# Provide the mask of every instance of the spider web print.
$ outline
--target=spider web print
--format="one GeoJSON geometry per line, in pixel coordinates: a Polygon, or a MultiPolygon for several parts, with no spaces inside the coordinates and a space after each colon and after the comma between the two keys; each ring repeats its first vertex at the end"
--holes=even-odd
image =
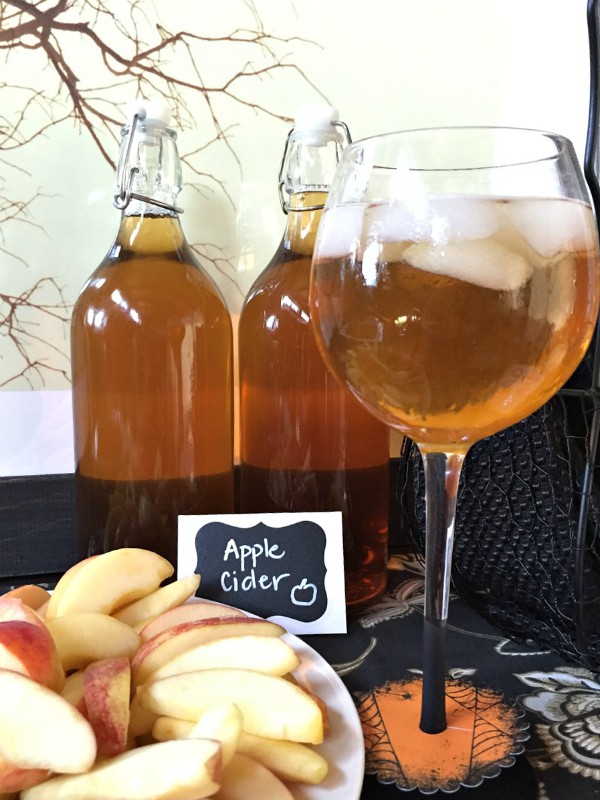
{"type": "Polygon", "coordinates": [[[453,792],[460,786],[473,787],[480,785],[485,778],[497,776],[501,768],[514,765],[514,755],[523,752],[523,742],[528,738],[527,725],[513,705],[506,704],[499,693],[463,682],[448,679],[446,691],[449,724],[447,730],[433,737],[420,731],[418,723],[422,685],[420,679],[412,678],[400,683],[388,683],[383,687],[357,696],[357,703],[365,740],[367,773],[376,775],[380,783],[394,783],[399,789],[410,790],[417,787],[425,794],[438,791],[453,792]]]}
{"type": "Polygon", "coordinates": [[[394,783],[401,789],[409,790],[413,787],[406,777],[388,734],[379,708],[376,689],[358,696],[359,703],[358,708],[365,740],[366,760],[366,767],[365,771],[369,774],[376,774],[382,783],[394,783]]]}

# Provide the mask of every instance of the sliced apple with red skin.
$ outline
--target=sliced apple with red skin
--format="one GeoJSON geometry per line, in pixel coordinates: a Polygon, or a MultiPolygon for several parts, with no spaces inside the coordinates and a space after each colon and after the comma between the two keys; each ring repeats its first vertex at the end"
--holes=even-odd
{"type": "Polygon", "coordinates": [[[108,800],[195,800],[214,795],[220,785],[221,773],[221,750],[218,742],[204,739],[190,739],[159,743],[137,748],[102,762],[85,774],[73,776],[58,776],[21,793],[21,800],[108,800]]]}
{"type": "Polygon", "coordinates": [[[84,772],[90,769],[96,758],[96,740],[90,724],[73,706],[57,693],[16,672],[0,669],[0,695],[2,702],[0,717],[0,757],[23,768],[40,769],[66,773],[84,772]]]}
{"type": "Polygon", "coordinates": [[[128,739],[130,708],[130,662],[126,657],[101,660],[90,664],[83,674],[83,699],[85,707],[85,714],[92,727],[96,738],[99,757],[109,758],[123,753],[128,748],[128,739]]]}
{"type": "Polygon", "coordinates": [[[317,744],[323,742],[323,715],[319,705],[311,695],[295,684],[282,678],[242,669],[209,669],[190,673],[183,673],[147,683],[140,690],[140,701],[142,705],[157,714],[195,721],[210,707],[217,704],[232,703],[238,706],[243,716],[243,731],[270,738],[317,744]]]}
{"type": "Polygon", "coordinates": [[[146,682],[152,673],[176,656],[192,648],[210,641],[251,634],[255,635],[277,637],[281,636],[286,632],[283,627],[270,621],[249,617],[216,617],[182,624],[166,630],[142,644],[132,660],[132,672],[134,685],[138,686],[146,682]]]}
{"type": "Polygon", "coordinates": [[[44,627],[44,622],[39,616],[36,611],[29,607],[22,599],[5,594],[0,597],[0,622],[14,620],[19,620],[24,621],[44,627]]]}
{"type": "Polygon", "coordinates": [[[267,674],[283,676],[297,668],[301,662],[294,650],[282,638],[271,636],[241,635],[219,639],[198,645],[182,652],[151,673],[148,680],[153,681],[179,673],[214,668],[240,668],[258,671],[267,674]]]}
{"type": "Polygon", "coordinates": [[[170,562],[154,552],[138,548],[119,548],[80,562],[72,568],[73,573],[62,589],[59,601],[56,606],[51,601],[46,618],[60,617],[69,614],[84,612],[110,614],[119,608],[155,591],[165,579],[171,576],[174,570],[170,562]]]}
{"type": "Polygon", "coordinates": [[[65,681],[65,677],[61,662],[53,639],[50,633],[40,620],[35,624],[20,620],[13,619],[0,622],[0,668],[10,669],[20,673],[58,692],[62,690],[65,681]]]}
{"type": "Polygon", "coordinates": [[[204,600],[200,600],[175,607],[159,615],[140,630],[140,637],[145,641],[168,629],[184,623],[224,616],[247,617],[246,613],[230,606],[204,600]]]}
{"type": "Polygon", "coordinates": [[[214,800],[258,800],[258,798],[272,800],[294,800],[294,796],[285,784],[272,772],[262,764],[247,756],[236,753],[223,773],[220,790],[214,795],[214,800]]]}
{"type": "Polygon", "coordinates": [[[116,610],[113,614],[115,618],[128,624],[138,632],[151,621],[163,613],[180,606],[193,596],[197,590],[200,582],[200,575],[194,575],[175,581],[159,588],[145,596],[116,610]]]}
{"type": "Polygon", "coordinates": [[[108,615],[100,613],[75,613],[47,620],[46,624],[54,640],[63,668],[67,671],[84,668],[90,663],[107,658],[121,657],[132,658],[138,649],[140,641],[138,634],[129,626],[108,615]]]}
{"type": "MultiPolygon", "coordinates": [[[[24,603],[20,598],[6,595],[0,596],[0,622],[20,621],[26,622],[43,630],[43,638],[47,632],[46,625],[37,612],[24,603]]],[[[51,644],[52,653],[48,656],[46,647],[42,646],[38,657],[33,660],[37,661],[40,668],[45,660],[49,663],[49,677],[40,681],[57,691],[61,691],[65,678],[62,666],[54,644],[51,644]]],[[[28,674],[26,669],[24,674],[28,674]]]]}
{"type": "Polygon", "coordinates": [[[51,596],[49,592],[44,588],[34,584],[27,584],[9,591],[2,596],[6,598],[12,598],[21,600],[27,606],[35,611],[48,602],[51,596]]]}
{"type": "Polygon", "coordinates": [[[46,780],[50,777],[51,773],[47,770],[34,769],[24,768],[9,762],[0,757],[0,800],[10,793],[17,792],[38,784],[46,780]]]}

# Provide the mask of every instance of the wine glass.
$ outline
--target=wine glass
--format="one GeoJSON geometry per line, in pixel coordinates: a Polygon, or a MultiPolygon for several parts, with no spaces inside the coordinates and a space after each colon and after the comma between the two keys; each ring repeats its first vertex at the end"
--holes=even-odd
{"type": "Polygon", "coordinates": [[[328,367],[375,416],[415,441],[423,457],[426,503],[423,680],[420,730],[434,735],[446,729],[445,678],[445,640],[457,491],[462,463],[471,444],[523,419],[547,401],[571,375],[590,344],[598,310],[598,237],[583,178],[571,143],[560,135],[525,129],[473,127],[408,130],[357,141],[345,150],[334,179],[316,241],[311,278],[311,305],[317,339],[328,367]]]}

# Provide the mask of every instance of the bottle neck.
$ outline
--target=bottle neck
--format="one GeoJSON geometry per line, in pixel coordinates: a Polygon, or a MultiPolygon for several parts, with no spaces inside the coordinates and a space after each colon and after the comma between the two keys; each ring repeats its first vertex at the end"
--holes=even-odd
{"type": "Polygon", "coordinates": [[[159,122],[140,120],[135,117],[131,126],[123,129],[117,173],[119,192],[115,198],[115,205],[123,211],[115,245],[128,252],[147,255],[177,251],[186,244],[175,204],[182,185],[181,165],[177,150],[175,133],[159,122]]]}
{"type": "Polygon", "coordinates": [[[122,210],[124,216],[167,215],[175,216],[177,213],[176,200],[182,186],[182,172],[176,144],[176,134],[163,125],[136,119],[131,127],[124,128],[122,132],[122,140],[117,171],[117,182],[119,191],[115,198],[115,205],[122,210]]]}
{"type": "Polygon", "coordinates": [[[336,129],[332,128],[330,132],[318,134],[292,131],[286,144],[280,175],[280,190],[283,208],[287,215],[287,223],[283,243],[285,249],[298,255],[312,256],[317,232],[330,184],[336,169],[343,143],[336,129]]]}
{"type": "Polygon", "coordinates": [[[149,213],[131,214],[123,214],[117,235],[115,245],[132,254],[144,255],[176,252],[182,249],[186,244],[184,233],[177,215],[155,215],[150,207],[149,213]]]}
{"type": "MultiPolygon", "coordinates": [[[[316,193],[327,194],[336,169],[345,142],[335,127],[327,131],[297,131],[293,129],[288,136],[281,165],[279,179],[279,188],[282,207],[287,214],[293,208],[292,201],[294,197],[316,193]]],[[[302,201],[304,206],[321,204],[302,201]]]]}
{"type": "Polygon", "coordinates": [[[294,193],[290,198],[287,219],[287,224],[283,244],[285,249],[300,255],[312,256],[319,224],[322,216],[322,209],[327,197],[327,191],[306,191],[294,193]],[[320,208],[312,208],[317,205],[320,208]]]}

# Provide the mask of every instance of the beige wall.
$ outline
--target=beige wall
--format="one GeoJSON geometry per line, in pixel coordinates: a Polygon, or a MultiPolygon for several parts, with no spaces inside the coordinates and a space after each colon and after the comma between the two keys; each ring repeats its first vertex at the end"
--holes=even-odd
{"type": "MultiPolygon", "coordinates": [[[[254,7],[267,34],[272,54],[228,41],[210,43],[188,40],[206,86],[218,86],[250,60],[259,68],[281,61],[283,65],[260,77],[242,79],[231,86],[235,95],[215,94],[213,110],[228,133],[230,147],[212,144],[193,159],[203,179],[186,168],[187,186],[180,201],[186,210],[183,221],[189,241],[207,245],[207,252],[224,256],[219,268],[207,266],[221,287],[234,317],[252,280],[264,266],[280,236],[283,221],[276,190],[277,171],[289,123],[279,117],[291,117],[298,105],[324,97],[338,108],[355,138],[400,128],[435,125],[484,124],[515,125],[552,129],[572,137],[582,157],[587,119],[588,87],[588,52],[585,0],[298,0],[255,0],[254,7]]],[[[49,277],[59,285],[67,308],[110,244],[119,217],[110,202],[115,186],[112,172],[89,132],[68,118],[29,143],[0,153],[4,161],[2,195],[17,199],[32,199],[24,219],[4,221],[0,254],[1,291],[16,294],[49,277]]],[[[22,392],[54,390],[64,424],[64,459],[68,459],[68,401],[68,325],[31,310],[26,321],[37,326],[41,341],[28,343],[31,355],[54,368],[18,378],[20,357],[0,327],[0,382],[3,410],[22,405],[22,392]]],[[[26,133],[70,108],[64,90],[53,104],[58,82],[37,51],[15,49],[0,65],[4,122],[14,124],[25,106],[26,133]],[[24,106],[24,93],[3,84],[28,86],[40,93],[34,103],[24,106]]],[[[153,42],[156,18],[166,30],[225,37],[237,29],[258,26],[252,7],[242,0],[195,4],[185,0],[140,3],[148,12],[141,33],[153,42]]],[[[133,90],[107,74],[106,65],[74,35],[63,46],[81,85],[110,87],[96,93],[123,105],[133,90]]],[[[210,117],[198,93],[183,91],[185,126],[180,135],[180,151],[187,154],[210,141],[214,134],[210,117]]],[[[195,80],[188,52],[181,47],[165,52],[164,67],[183,79],[195,80]]],[[[110,17],[95,21],[95,30],[127,55],[131,45],[117,33],[110,17]]],[[[2,456],[15,447],[16,434],[0,433],[0,475],[21,468],[3,465],[2,456]]],[[[103,147],[116,156],[115,125],[95,131],[103,147]]],[[[119,0],[106,0],[128,26],[130,5],[119,0]]],[[[52,282],[47,284],[49,302],[58,299],[52,282]]]]}

